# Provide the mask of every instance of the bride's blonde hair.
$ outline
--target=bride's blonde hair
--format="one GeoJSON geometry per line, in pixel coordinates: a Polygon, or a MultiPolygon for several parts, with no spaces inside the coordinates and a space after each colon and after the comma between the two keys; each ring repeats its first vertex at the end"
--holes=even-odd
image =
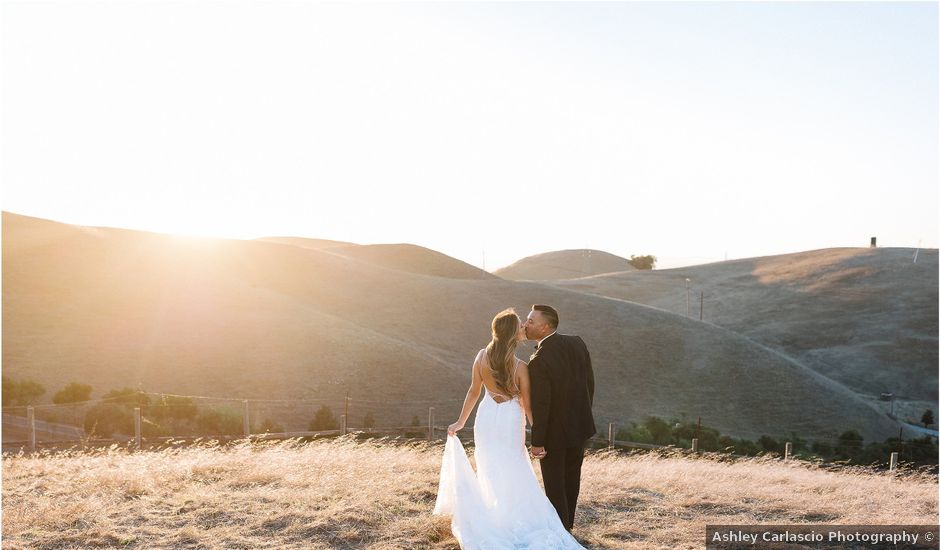
{"type": "Polygon", "coordinates": [[[519,390],[515,382],[512,378],[513,367],[516,360],[514,353],[518,345],[517,335],[520,327],[520,320],[513,307],[499,312],[494,318],[491,325],[492,339],[486,348],[486,355],[488,362],[488,366],[498,388],[510,396],[518,394],[519,390]]]}

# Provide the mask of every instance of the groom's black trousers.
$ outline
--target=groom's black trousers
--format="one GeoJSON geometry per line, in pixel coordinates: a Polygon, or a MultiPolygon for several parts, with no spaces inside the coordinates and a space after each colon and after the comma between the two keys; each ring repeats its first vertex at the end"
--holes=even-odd
{"type": "Polygon", "coordinates": [[[554,506],[565,528],[570,531],[573,527],[575,511],[580,487],[581,468],[584,455],[584,444],[575,447],[547,449],[547,454],[540,461],[541,471],[546,494],[550,501],[554,506]]]}

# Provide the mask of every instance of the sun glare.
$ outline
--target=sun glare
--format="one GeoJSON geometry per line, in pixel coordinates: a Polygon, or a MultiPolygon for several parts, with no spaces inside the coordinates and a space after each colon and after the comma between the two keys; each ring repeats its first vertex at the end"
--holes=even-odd
{"type": "Polygon", "coordinates": [[[194,241],[206,241],[222,239],[231,239],[242,240],[256,237],[245,230],[252,225],[243,220],[226,219],[223,215],[210,218],[204,217],[196,221],[190,219],[178,218],[172,221],[158,219],[140,220],[147,230],[166,234],[176,238],[194,241]]]}

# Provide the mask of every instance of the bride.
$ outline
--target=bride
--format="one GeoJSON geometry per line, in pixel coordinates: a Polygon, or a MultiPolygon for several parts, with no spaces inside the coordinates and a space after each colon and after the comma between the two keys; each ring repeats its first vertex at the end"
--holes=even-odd
{"type": "Polygon", "coordinates": [[[514,351],[525,336],[521,321],[513,309],[507,309],[496,315],[492,322],[492,340],[475,358],[472,369],[472,380],[458,421],[449,426],[440,475],[439,486],[434,515],[452,515],[451,529],[462,549],[564,549],[583,548],[563,526],[555,509],[539,485],[525,445],[526,418],[532,423],[528,365],[514,356],[514,351]],[[482,391],[485,395],[479,406],[474,424],[476,474],[456,433],[462,429],[482,391]]]}

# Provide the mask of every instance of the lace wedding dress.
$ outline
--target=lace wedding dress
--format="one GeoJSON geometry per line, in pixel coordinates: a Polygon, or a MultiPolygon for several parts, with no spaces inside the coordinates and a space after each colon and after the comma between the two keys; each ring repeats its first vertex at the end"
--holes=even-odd
{"type": "Polygon", "coordinates": [[[460,440],[455,436],[448,436],[444,451],[434,515],[452,515],[451,529],[463,550],[520,550],[579,549],[583,548],[564,528],[555,509],[539,484],[525,445],[525,414],[517,397],[498,404],[484,386],[485,395],[479,406],[474,424],[475,456],[477,469],[475,474],[460,440]]]}

